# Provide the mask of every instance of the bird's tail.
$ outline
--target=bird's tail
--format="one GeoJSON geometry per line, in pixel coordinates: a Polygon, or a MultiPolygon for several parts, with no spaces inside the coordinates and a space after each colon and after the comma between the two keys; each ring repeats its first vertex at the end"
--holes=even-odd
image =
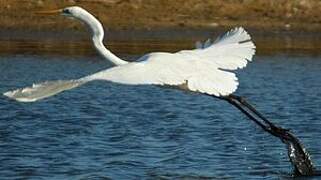
{"type": "Polygon", "coordinates": [[[48,81],[41,83],[37,84],[33,84],[31,87],[27,87],[14,90],[3,93],[3,95],[20,102],[32,102],[52,96],[66,90],[72,89],[81,85],[82,85],[88,81],[81,79],[77,80],[66,80],[48,81]]]}

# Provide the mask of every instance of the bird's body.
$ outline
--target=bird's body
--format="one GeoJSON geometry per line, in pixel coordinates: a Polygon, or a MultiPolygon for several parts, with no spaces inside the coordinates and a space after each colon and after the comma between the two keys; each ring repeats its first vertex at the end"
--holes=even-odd
{"type": "MultiPolygon", "coordinates": [[[[237,60],[239,64],[233,63],[229,65],[224,63],[224,58],[219,57],[224,55],[224,53],[229,52],[230,44],[227,47],[223,46],[220,48],[227,48],[227,50],[216,54],[216,43],[205,49],[186,50],[175,53],[165,53],[161,52],[148,54],[138,59],[138,61],[115,67],[96,73],[85,78],[85,79],[96,80],[106,80],[118,83],[133,85],[161,85],[182,87],[182,85],[186,88],[191,91],[199,92],[217,96],[224,96],[233,93],[237,88],[238,83],[237,78],[234,73],[223,70],[223,69],[232,70],[245,66],[247,59],[239,54],[235,55],[235,57],[231,51],[229,58],[237,60]]],[[[254,54],[253,43],[247,42],[243,46],[248,52],[254,54]]],[[[245,32],[242,28],[233,30],[237,33],[245,32]]],[[[243,45],[236,43],[236,49],[243,45]]]]}
{"type": "Polygon", "coordinates": [[[242,27],[233,29],[217,39],[212,43],[209,39],[203,44],[197,42],[196,49],[179,51],[175,53],[158,52],[144,55],[135,62],[128,62],[121,59],[109,51],[103,44],[103,40],[104,34],[103,27],[97,19],[85,10],[79,7],[69,7],[61,11],[64,15],[73,17],[83,22],[88,26],[92,33],[92,39],[94,46],[103,57],[116,66],[87,76],[79,79],[50,81],[32,85],[32,87],[28,87],[6,92],[4,95],[15,100],[25,102],[31,102],[55,95],[60,92],[77,87],[85,83],[95,80],[103,80],[118,83],[132,85],[148,85],[169,86],[190,91],[197,92],[220,98],[229,102],[240,110],[265,131],[279,138],[287,145],[289,155],[291,162],[295,169],[297,174],[307,176],[320,174],[315,169],[309,155],[297,138],[287,130],[276,126],[264,117],[243,99],[232,94],[237,88],[238,84],[238,80],[233,70],[244,68],[251,59],[255,53],[255,46],[247,32],[242,27]]]}
{"type": "Polygon", "coordinates": [[[233,29],[217,39],[213,43],[209,40],[203,44],[199,43],[196,49],[179,51],[175,53],[159,52],[146,54],[134,62],[128,62],[119,58],[109,51],[103,44],[103,38],[104,34],[102,26],[97,19],[85,10],[79,7],[66,8],[62,11],[64,15],[74,17],[88,26],[92,33],[92,38],[94,46],[103,57],[117,66],[74,80],[64,80],[52,81],[36,84],[30,87],[14,90],[3,94],[15,100],[27,102],[39,100],[53,95],[65,90],[71,89],[90,81],[97,80],[104,80],[122,84],[135,85],[149,85],[170,86],[196,92],[217,96],[226,96],[232,93],[237,89],[238,83],[237,77],[232,71],[246,66],[247,62],[252,60],[252,58],[255,53],[255,46],[247,32],[241,27],[233,29]]]}

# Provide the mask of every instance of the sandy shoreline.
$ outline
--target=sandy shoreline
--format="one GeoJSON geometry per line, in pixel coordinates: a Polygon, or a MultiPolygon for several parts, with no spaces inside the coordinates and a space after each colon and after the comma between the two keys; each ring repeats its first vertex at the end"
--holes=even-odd
{"type": "Polygon", "coordinates": [[[92,13],[107,27],[114,30],[125,29],[148,29],[171,28],[192,28],[196,29],[203,28],[243,26],[253,29],[264,31],[284,31],[282,30],[313,32],[319,32],[321,29],[321,1],[317,0],[279,0],[275,1],[259,0],[230,0],[226,1],[218,0],[161,0],[157,1],[145,0],[58,0],[54,1],[46,0],[0,0],[0,21],[1,29],[14,30],[18,29],[29,30],[60,30],[69,29],[77,31],[81,28],[79,23],[70,21],[60,16],[40,16],[35,14],[36,11],[56,9],[75,5],[80,6],[88,10],[92,13]]]}

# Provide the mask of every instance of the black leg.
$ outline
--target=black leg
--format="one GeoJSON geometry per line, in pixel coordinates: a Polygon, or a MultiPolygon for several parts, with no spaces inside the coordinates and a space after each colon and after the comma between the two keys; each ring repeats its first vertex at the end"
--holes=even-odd
{"type": "Polygon", "coordinates": [[[250,111],[254,114],[265,123],[269,126],[270,131],[268,132],[271,133],[273,135],[282,139],[282,136],[279,135],[284,134],[289,131],[289,129],[285,129],[281,127],[277,126],[270,121],[266,118],[259,112],[249,103],[245,100],[245,98],[238,96],[234,95],[230,95],[226,98],[232,99],[236,101],[237,101],[244,106],[250,111]]]}
{"type": "Polygon", "coordinates": [[[243,105],[245,106],[255,114],[266,123],[272,128],[277,128],[277,126],[276,126],[272,123],[260,113],[250,104],[245,100],[246,99],[240,96],[234,95],[229,95],[230,98],[235,99],[243,105]]]}
{"type": "Polygon", "coordinates": [[[282,142],[286,144],[288,151],[288,156],[294,168],[294,174],[298,176],[307,176],[320,175],[320,172],[316,171],[311,160],[309,153],[305,149],[298,139],[291,133],[286,129],[277,126],[267,119],[243,98],[235,95],[231,95],[226,97],[219,97],[225,100],[237,108],[258,125],[265,131],[276,137],[280,138],[282,142]],[[262,122],[259,120],[261,118],[262,122]]]}
{"type": "Polygon", "coordinates": [[[224,98],[220,98],[225,100],[237,108],[242,112],[250,119],[256,123],[258,125],[264,130],[272,134],[272,133],[269,127],[266,126],[258,120],[246,109],[242,106],[240,102],[236,99],[228,97],[222,97],[224,98]]]}

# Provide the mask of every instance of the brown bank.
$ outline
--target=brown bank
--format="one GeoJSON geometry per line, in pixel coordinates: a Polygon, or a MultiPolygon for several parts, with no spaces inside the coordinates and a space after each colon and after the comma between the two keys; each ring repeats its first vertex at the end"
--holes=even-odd
{"type": "MultiPolygon", "coordinates": [[[[36,11],[56,9],[74,5],[81,6],[93,13],[110,31],[115,41],[119,41],[118,37],[126,39],[127,32],[130,32],[130,37],[136,40],[153,39],[155,32],[152,38],[148,34],[144,37],[142,32],[147,31],[151,31],[165,33],[175,31],[180,37],[179,31],[194,30],[206,30],[211,31],[218,30],[222,32],[234,26],[244,26],[250,31],[256,41],[259,50],[268,51],[278,49],[278,51],[291,50],[313,51],[314,54],[320,52],[321,47],[320,43],[321,17],[321,1],[317,0],[226,0],[130,0],[22,0],[0,0],[0,39],[24,39],[29,38],[34,34],[46,32],[55,32],[46,34],[45,37],[54,36],[66,34],[62,39],[67,39],[71,37],[65,32],[80,33],[81,38],[84,34],[84,29],[79,22],[69,20],[60,16],[40,16],[35,14],[36,11]],[[140,38],[135,37],[136,32],[140,33],[140,38]]],[[[166,37],[166,41],[173,39],[166,37]]],[[[189,35],[187,32],[186,39],[189,35]]]]}
{"type": "MultiPolygon", "coordinates": [[[[43,18],[36,17],[33,13],[34,11],[61,8],[66,6],[77,5],[85,8],[96,14],[103,23],[114,29],[127,28],[152,28],[175,27],[191,27],[195,28],[202,27],[228,26],[243,25],[248,27],[282,29],[317,30],[321,29],[321,0],[223,0],[140,0],[44,0],[0,0],[1,28],[35,28],[40,29],[53,28],[57,29],[66,28],[66,24],[62,22],[58,23],[52,18],[45,17],[43,18]]],[[[68,23],[68,27],[72,27],[77,26],[73,23],[68,23]]]]}

